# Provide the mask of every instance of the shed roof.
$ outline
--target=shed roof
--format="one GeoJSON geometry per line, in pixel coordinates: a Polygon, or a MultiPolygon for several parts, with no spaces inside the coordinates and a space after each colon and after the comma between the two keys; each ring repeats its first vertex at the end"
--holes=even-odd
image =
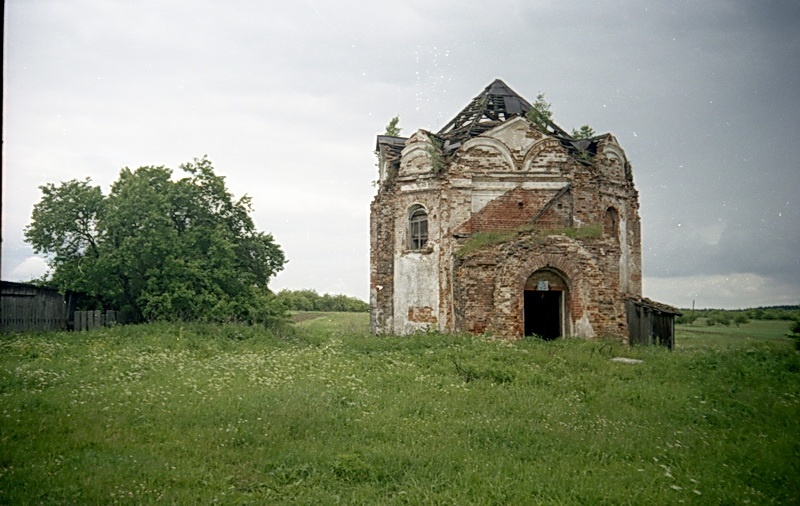
{"type": "Polygon", "coordinates": [[[654,301],[648,298],[642,298],[631,298],[627,299],[634,303],[642,306],[656,312],[680,316],[682,313],[679,309],[672,306],[654,301]]]}

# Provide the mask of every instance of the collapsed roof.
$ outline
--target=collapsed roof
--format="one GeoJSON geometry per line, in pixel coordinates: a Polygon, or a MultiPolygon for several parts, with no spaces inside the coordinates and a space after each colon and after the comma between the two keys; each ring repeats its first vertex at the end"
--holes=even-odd
{"type": "MultiPolygon", "coordinates": [[[[496,79],[477,96],[459,113],[436,134],[445,140],[447,145],[453,149],[467,140],[493,128],[516,116],[524,116],[533,107],[529,102],[515,92],[500,79],[496,79]]],[[[544,119],[549,135],[570,137],[568,133],[550,121],[544,119]]]]}
{"type": "MultiPolygon", "coordinates": [[[[514,91],[500,79],[495,79],[460,112],[437,133],[436,137],[443,141],[444,154],[450,154],[468,140],[490,130],[515,117],[520,116],[524,117],[533,106],[525,99],[514,91]]],[[[573,155],[587,154],[592,156],[596,153],[599,136],[588,139],[577,139],[548,119],[541,118],[547,134],[557,138],[566,149],[573,155]]],[[[378,136],[376,150],[399,160],[399,155],[407,138],[386,136],[378,136]]],[[[584,159],[580,159],[584,163],[589,163],[584,159]]]]}

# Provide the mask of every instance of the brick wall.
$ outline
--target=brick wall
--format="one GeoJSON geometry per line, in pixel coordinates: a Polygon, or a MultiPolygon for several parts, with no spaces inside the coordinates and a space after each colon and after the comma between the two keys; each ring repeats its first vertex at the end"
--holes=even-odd
{"type": "Polygon", "coordinates": [[[559,274],[564,281],[566,333],[588,337],[611,336],[627,339],[627,323],[624,302],[625,296],[641,296],[641,253],[638,197],[624,154],[610,135],[602,140],[591,163],[573,158],[559,141],[529,128],[523,121],[512,120],[512,126],[502,126],[468,142],[447,159],[444,171],[433,170],[428,133],[420,131],[409,139],[395,177],[383,182],[371,208],[371,292],[373,332],[402,332],[424,323],[449,332],[489,333],[510,338],[521,338],[524,328],[524,292],[532,274],[543,268],[559,274]],[[430,250],[415,260],[406,252],[407,209],[416,202],[428,208],[430,250]],[[488,245],[464,258],[456,254],[470,235],[478,232],[514,230],[518,233],[500,244],[488,245]],[[595,226],[598,234],[571,238],[553,231],[595,226]],[[435,291],[435,304],[414,301],[414,297],[426,299],[428,289],[435,291]],[[397,264],[403,266],[402,284],[411,286],[398,286],[397,264]],[[603,229],[607,216],[615,216],[617,221],[603,229]]]}

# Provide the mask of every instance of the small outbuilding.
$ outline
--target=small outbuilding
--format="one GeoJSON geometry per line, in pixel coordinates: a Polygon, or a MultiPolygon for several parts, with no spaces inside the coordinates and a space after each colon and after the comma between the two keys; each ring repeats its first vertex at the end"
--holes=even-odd
{"type": "Polygon", "coordinates": [[[0,333],[18,332],[67,330],[69,317],[74,309],[70,307],[72,300],[57,290],[27,283],[4,281],[0,283],[0,333]]]}
{"type": "Polygon", "coordinates": [[[673,307],[644,298],[639,300],[631,299],[626,300],[626,306],[630,344],[649,345],[658,345],[665,346],[671,350],[674,346],[674,318],[681,315],[680,311],[673,307]]]}

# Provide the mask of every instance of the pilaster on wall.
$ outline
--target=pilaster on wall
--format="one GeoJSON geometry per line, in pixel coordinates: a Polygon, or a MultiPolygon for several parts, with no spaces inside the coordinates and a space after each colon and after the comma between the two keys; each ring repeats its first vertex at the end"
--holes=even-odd
{"type": "Polygon", "coordinates": [[[395,249],[394,238],[395,218],[394,207],[387,202],[387,194],[377,196],[371,205],[370,222],[371,233],[370,238],[370,296],[371,308],[370,325],[372,334],[391,334],[393,323],[394,273],[393,254],[395,249]]]}

